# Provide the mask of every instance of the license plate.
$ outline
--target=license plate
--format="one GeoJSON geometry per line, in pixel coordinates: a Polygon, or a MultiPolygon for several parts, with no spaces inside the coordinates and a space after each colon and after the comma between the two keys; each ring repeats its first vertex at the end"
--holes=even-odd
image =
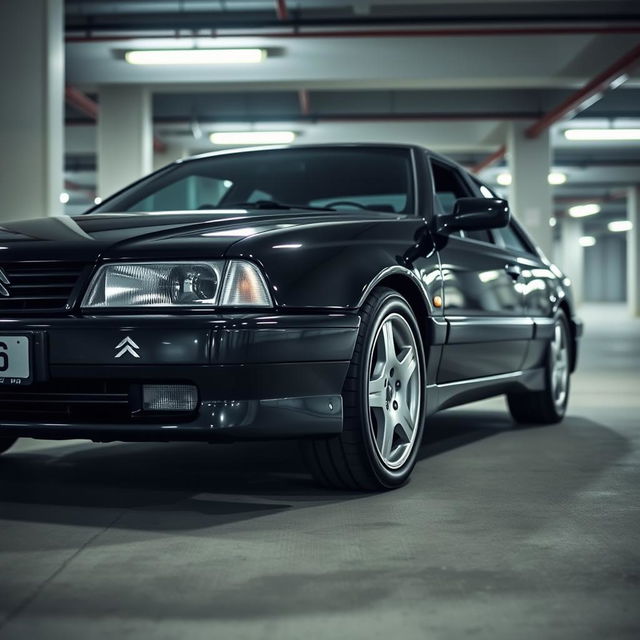
{"type": "Polygon", "coordinates": [[[13,385],[28,384],[31,380],[30,344],[28,336],[7,336],[0,335],[0,384],[9,385],[13,385]]]}

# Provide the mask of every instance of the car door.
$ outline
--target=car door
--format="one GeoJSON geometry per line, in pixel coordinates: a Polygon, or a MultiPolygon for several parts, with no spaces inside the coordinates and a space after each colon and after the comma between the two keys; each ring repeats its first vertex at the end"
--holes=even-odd
{"type": "MultiPolygon", "coordinates": [[[[513,253],[506,247],[497,245],[490,231],[460,232],[446,237],[439,251],[443,277],[444,316],[448,324],[448,335],[443,350],[437,377],[438,384],[485,377],[517,371],[522,365],[529,340],[533,334],[533,323],[525,314],[522,290],[519,281],[522,269],[513,253]]],[[[481,192],[457,167],[438,158],[431,158],[430,162],[434,192],[434,210],[443,213],[451,213],[456,200],[463,197],[494,196],[481,192]]]]}
{"type": "Polygon", "coordinates": [[[559,271],[554,272],[555,267],[544,262],[536,251],[532,241],[516,220],[513,219],[507,227],[491,230],[496,243],[513,253],[522,270],[518,283],[523,295],[524,310],[534,324],[534,339],[530,342],[522,369],[539,367],[544,362],[548,341],[553,337],[554,325],[554,303],[557,299],[556,292],[559,271]]]}

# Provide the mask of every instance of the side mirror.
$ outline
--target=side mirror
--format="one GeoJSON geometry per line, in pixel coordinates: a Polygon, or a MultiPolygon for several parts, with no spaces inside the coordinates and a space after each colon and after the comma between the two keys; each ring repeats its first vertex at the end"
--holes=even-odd
{"type": "Polygon", "coordinates": [[[447,235],[458,230],[481,230],[504,227],[508,225],[510,218],[510,210],[507,200],[495,198],[474,198],[469,197],[456,200],[452,214],[442,214],[436,217],[436,231],[441,234],[447,235]]]}

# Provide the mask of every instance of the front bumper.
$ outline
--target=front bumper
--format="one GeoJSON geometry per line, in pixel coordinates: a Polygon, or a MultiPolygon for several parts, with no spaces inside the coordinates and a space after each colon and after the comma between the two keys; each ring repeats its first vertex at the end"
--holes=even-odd
{"type": "Polygon", "coordinates": [[[0,334],[26,334],[32,337],[33,386],[0,385],[0,435],[48,438],[89,438],[97,441],[180,440],[224,440],[304,436],[337,433],[342,429],[342,388],[357,336],[359,317],[348,313],[285,315],[211,315],[99,316],[45,320],[1,319],[0,334]],[[127,409],[127,390],[146,384],[194,384],[200,396],[198,410],[190,414],[147,414],[127,409]],[[86,384],[118,384],[126,390],[109,398],[119,398],[124,417],[112,421],[108,410],[101,411],[100,394],[84,392],[86,384]],[[135,345],[120,355],[122,341],[127,338],[135,345]],[[84,403],[85,412],[77,412],[74,403],[84,403]],[[87,406],[95,406],[87,418],[87,406]],[[55,407],[49,416],[46,407],[55,407]]]}

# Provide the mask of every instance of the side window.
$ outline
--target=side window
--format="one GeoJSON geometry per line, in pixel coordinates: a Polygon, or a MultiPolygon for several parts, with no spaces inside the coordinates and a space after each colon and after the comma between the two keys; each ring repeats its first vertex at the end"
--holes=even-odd
{"type": "Polygon", "coordinates": [[[531,250],[512,223],[511,223],[506,227],[494,229],[494,232],[501,242],[506,248],[522,252],[531,253],[531,250]]]}
{"type": "Polygon", "coordinates": [[[433,177],[436,206],[444,213],[452,213],[455,202],[459,198],[472,196],[470,191],[454,168],[432,161],[431,164],[433,177]]]}
{"type": "MultiPolygon", "coordinates": [[[[465,237],[469,237],[476,240],[491,243],[493,243],[493,237],[489,230],[479,230],[475,231],[469,231],[465,232],[465,237]]],[[[478,189],[481,195],[486,198],[497,198],[498,196],[494,193],[485,185],[481,183],[473,176],[469,176],[478,189]]]]}
{"type": "Polygon", "coordinates": [[[474,240],[488,243],[492,243],[493,239],[488,230],[468,230],[463,232],[464,233],[464,237],[469,238],[474,240]]]}
{"type": "MultiPolygon", "coordinates": [[[[464,197],[471,197],[475,194],[473,194],[456,169],[447,166],[436,161],[432,161],[431,165],[432,167],[434,186],[436,205],[443,213],[452,213],[456,199],[464,197]]],[[[462,237],[488,243],[492,243],[492,237],[487,230],[475,230],[469,231],[459,232],[462,237]]]]}

